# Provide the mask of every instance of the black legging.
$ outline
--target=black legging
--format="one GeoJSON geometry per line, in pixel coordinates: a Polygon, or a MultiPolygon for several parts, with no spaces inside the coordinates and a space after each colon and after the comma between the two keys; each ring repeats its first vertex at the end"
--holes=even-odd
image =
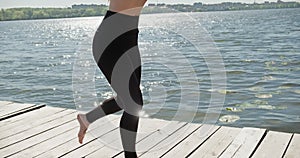
{"type": "Polygon", "coordinates": [[[141,70],[141,61],[138,46],[138,22],[139,16],[132,16],[111,11],[107,11],[105,16],[94,37],[93,44],[93,54],[98,66],[103,73],[113,89],[117,94],[117,96],[106,100],[98,107],[86,114],[87,120],[91,123],[103,116],[101,113],[105,115],[114,113],[124,109],[124,111],[120,123],[120,132],[123,146],[126,158],[135,158],[137,157],[135,148],[136,134],[138,127],[139,117],[138,115],[143,105],[143,100],[140,88],[141,70]]]}

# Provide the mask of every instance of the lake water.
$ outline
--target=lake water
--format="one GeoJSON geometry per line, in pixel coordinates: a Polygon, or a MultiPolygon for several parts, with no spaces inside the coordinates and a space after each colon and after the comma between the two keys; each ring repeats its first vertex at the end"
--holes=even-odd
{"type": "MultiPolygon", "coordinates": [[[[142,15],[140,21],[140,28],[139,45],[143,63],[142,87],[145,103],[144,108],[145,112],[144,117],[152,117],[172,120],[177,115],[194,122],[205,122],[223,125],[243,127],[245,126],[267,128],[273,130],[300,133],[300,9],[280,9],[274,10],[238,11],[219,12],[162,14],[142,15]],[[212,70],[214,65],[223,66],[223,69],[212,70]],[[216,97],[219,102],[214,106],[211,100],[216,97]],[[217,82],[216,87],[213,87],[213,80],[217,82]]],[[[92,37],[103,17],[89,17],[84,18],[14,21],[0,22],[0,65],[1,69],[0,86],[0,100],[6,100],[30,103],[45,103],[50,106],[87,110],[93,108],[95,101],[100,102],[114,94],[93,60],[91,52],[92,37]]]]}

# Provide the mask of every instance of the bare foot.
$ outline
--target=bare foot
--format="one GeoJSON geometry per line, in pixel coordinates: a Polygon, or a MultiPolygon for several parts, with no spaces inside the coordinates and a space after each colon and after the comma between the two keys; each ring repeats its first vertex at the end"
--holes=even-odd
{"type": "Polygon", "coordinates": [[[85,115],[83,114],[78,114],[77,117],[77,119],[80,125],[80,129],[78,133],[78,135],[79,143],[82,144],[83,140],[84,137],[88,128],[89,124],[89,122],[87,120],[85,115]]]}

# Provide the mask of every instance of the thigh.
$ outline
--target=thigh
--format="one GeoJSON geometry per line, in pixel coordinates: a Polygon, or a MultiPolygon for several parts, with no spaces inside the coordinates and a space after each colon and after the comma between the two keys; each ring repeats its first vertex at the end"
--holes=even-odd
{"type": "MultiPolygon", "coordinates": [[[[141,63],[140,56],[137,44],[137,35],[133,31],[124,33],[116,38],[109,44],[107,46],[103,45],[104,38],[109,38],[107,34],[102,33],[103,31],[101,32],[97,32],[94,37],[93,44],[93,52],[94,58],[98,66],[110,84],[112,84],[112,79],[113,71],[115,71],[119,69],[117,65],[116,64],[120,66],[125,69],[123,73],[125,72],[130,73],[134,72],[133,67],[131,66],[140,65],[141,63]]],[[[121,80],[126,76],[119,75],[118,76],[121,80]]],[[[140,80],[140,75],[136,75],[140,80]]]]}
{"type": "Polygon", "coordinates": [[[122,95],[124,96],[129,95],[129,90],[133,89],[135,90],[139,90],[139,88],[141,77],[141,61],[139,51],[137,47],[138,46],[135,46],[127,51],[123,54],[122,54],[114,65],[111,74],[110,83],[112,87],[116,92],[118,95],[122,95]]]}

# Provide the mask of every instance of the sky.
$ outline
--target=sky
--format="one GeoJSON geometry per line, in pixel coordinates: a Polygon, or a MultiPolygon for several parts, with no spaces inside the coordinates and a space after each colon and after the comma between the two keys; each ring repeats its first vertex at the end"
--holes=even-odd
{"type": "MultiPolygon", "coordinates": [[[[108,0],[0,0],[0,8],[7,8],[28,7],[69,7],[74,4],[108,4],[108,0]]],[[[265,1],[274,2],[278,1],[276,0],[148,0],[147,4],[148,3],[160,3],[173,4],[177,3],[186,4],[192,4],[196,2],[201,2],[207,4],[217,3],[226,2],[236,2],[249,3],[253,3],[254,1],[258,3],[261,3],[265,1]]],[[[300,0],[282,0],[285,1],[295,1],[300,2],[300,0]]]]}

